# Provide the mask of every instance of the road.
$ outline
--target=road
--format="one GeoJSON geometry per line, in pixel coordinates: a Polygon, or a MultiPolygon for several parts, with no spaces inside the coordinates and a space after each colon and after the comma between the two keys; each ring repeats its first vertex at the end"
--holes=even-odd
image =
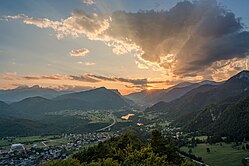
{"type": "Polygon", "coordinates": [[[44,143],[48,141],[43,141],[41,143],[46,147],[48,146],[46,145],[48,144],[44,143]]]}
{"type": "Polygon", "coordinates": [[[116,120],[113,114],[110,112],[109,116],[112,120],[113,118],[113,123],[103,128],[96,130],[99,131],[103,131],[113,126],[114,124],[115,126],[116,120]]]}

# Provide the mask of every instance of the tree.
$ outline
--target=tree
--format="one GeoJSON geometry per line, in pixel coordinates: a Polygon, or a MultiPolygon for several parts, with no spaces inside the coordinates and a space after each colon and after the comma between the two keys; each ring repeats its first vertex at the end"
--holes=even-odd
{"type": "Polygon", "coordinates": [[[164,145],[163,139],[161,135],[161,132],[157,130],[153,130],[152,133],[151,145],[154,152],[160,154],[162,154],[163,153],[164,145]]]}
{"type": "Polygon", "coordinates": [[[192,149],[190,148],[188,152],[190,155],[192,153],[192,149]]]}
{"type": "Polygon", "coordinates": [[[247,143],[246,145],[246,149],[248,150],[249,149],[249,145],[247,143]]]}

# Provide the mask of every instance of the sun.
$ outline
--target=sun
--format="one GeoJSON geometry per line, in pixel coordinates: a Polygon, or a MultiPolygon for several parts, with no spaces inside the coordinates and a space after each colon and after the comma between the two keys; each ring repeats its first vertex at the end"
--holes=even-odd
{"type": "Polygon", "coordinates": [[[146,90],[148,91],[150,91],[154,88],[150,87],[147,87],[146,90]]]}

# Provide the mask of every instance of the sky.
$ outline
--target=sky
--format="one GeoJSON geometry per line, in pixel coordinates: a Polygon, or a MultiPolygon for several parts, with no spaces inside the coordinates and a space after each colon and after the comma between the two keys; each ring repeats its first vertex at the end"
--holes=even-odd
{"type": "Polygon", "coordinates": [[[184,81],[196,82],[206,80],[222,81],[242,70],[248,69],[249,41],[249,0],[243,0],[206,0],[194,1],[160,0],[51,0],[0,0],[0,89],[9,89],[24,86],[38,85],[59,90],[82,90],[105,86],[110,89],[118,89],[122,94],[126,94],[145,89],[160,89],[169,87],[184,81]]]}

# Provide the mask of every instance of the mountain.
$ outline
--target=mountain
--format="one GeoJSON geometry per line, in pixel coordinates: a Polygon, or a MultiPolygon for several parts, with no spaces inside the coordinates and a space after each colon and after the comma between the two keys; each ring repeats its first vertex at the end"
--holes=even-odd
{"type": "Polygon", "coordinates": [[[71,101],[76,100],[83,102],[88,103],[90,107],[97,109],[112,109],[130,106],[126,99],[122,96],[120,94],[117,90],[111,90],[104,88],[106,87],[101,87],[99,88],[87,91],[74,93],[67,94],[56,97],[53,101],[71,101]]]}
{"type": "Polygon", "coordinates": [[[156,104],[151,107],[146,109],[146,111],[153,111],[165,113],[166,117],[171,119],[175,119],[180,117],[180,116],[199,111],[209,105],[218,103],[225,99],[229,97],[236,96],[240,94],[249,89],[249,71],[243,71],[229,79],[222,84],[214,85],[203,85],[190,91],[183,96],[179,98],[168,103],[164,102],[160,102],[156,104]]]}
{"type": "Polygon", "coordinates": [[[33,97],[27,98],[19,102],[14,103],[10,104],[11,108],[15,110],[13,116],[22,117],[22,118],[39,119],[45,116],[45,114],[51,112],[55,112],[65,110],[80,110],[85,111],[95,109],[116,109],[128,107],[131,105],[122,96],[111,90],[110,90],[103,87],[92,90],[74,93],[67,94],[59,96],[53,99],[48,99],[41,97],[33,97]]]}
{"type": "Polygon", "coordinates": [[[223,83],[214,82],[208,80],[197,83],[183,82],[176,85],[167,89],[150,90],[146,90],[139,92],[133,93],[126,96],[125,97],[141,105],[151,106],[161,101],[166,102],[170,102],[176,99],[181,97],[187,93],[188,92],[203,85],[219,85],[223,83]]]}
{"type": "Polygon", "coordinates": [[[160,99],[161,94],[166,92],[169,90],[165,89],[156,89],[152,90],[144,90],[140,92],[138,92],[132,93],[124,97],[126,97],[126,98],[131,100],[135,102],[136,104],[143,105],[150,105],[154,103],[154,101],[156,101],[159,97],[160,99]]]}
{"type": "Polygon", "coordinates": [[[195,131],[204,132],[208,134],[223,136],[229,136],[241,140],[245,138],[249,139],[249,91],[247,91],[238,96],[229,98],[217,104],[209,106],[201,111],[199,112],[177,120],[176,124],[183,126],[183,130],[190,132],[195,131]]]}
{"type": "MultiPolygon", "coordinates": [[[[0,127],[1,125],[0,132],[0,137],[11,136],[25,136],[32,135],[47,134],[44,132],[43,133],[41,132],[46,130],[44,125],[38,122],[30,120],[24,119],[15,118],[7,117],[0,117],[0,127]]],[[[49,134],[48,132],[46,133],[49,134]]],[[[52,131],[52,128],[51,129],[52,131]]]]}
{"type": "Polygon", "coordinates": [[[91,132],[104,127],[108,125],[108,123],[89,123],[89,119],[74,114],[74,111],[104,110],[105,109],[109,110],[114,109],[129,108],[130,104],[128,100],[121,96],[117,90],[110,90],[103,87],[96,89],[80,92],[61,95],[55,98],[51,99],[44,98],[39,96],[26,98],[21,101],[9,104],[0,101],[0,136],[19,136],[47,134],[74,133],[81,132],[91,132]],[[67,111],[68,114],[60,114],[59,111],[67,111]]]}
{"type": "Polygon", "coordinates": [[[12,111],[9,105],[2,101],[0,101],[0,116],[9,116],[10,113],[11,115],[11,111],[12,111]]]}
{"type": "Polygon", "coordinates": [[[6,103],[10,103],[17,102],[29,97],[33,97],[38,96],[50,99],[66,93],[69,93],[67,92],[59,91],[53,90],[55,89],[45,88],[40,87],[37,85],[35,85],[31,87],[25,86],[15,88],[17,89],[4,90],[0,90],[0,100],[6,102],[6,103]]]}

